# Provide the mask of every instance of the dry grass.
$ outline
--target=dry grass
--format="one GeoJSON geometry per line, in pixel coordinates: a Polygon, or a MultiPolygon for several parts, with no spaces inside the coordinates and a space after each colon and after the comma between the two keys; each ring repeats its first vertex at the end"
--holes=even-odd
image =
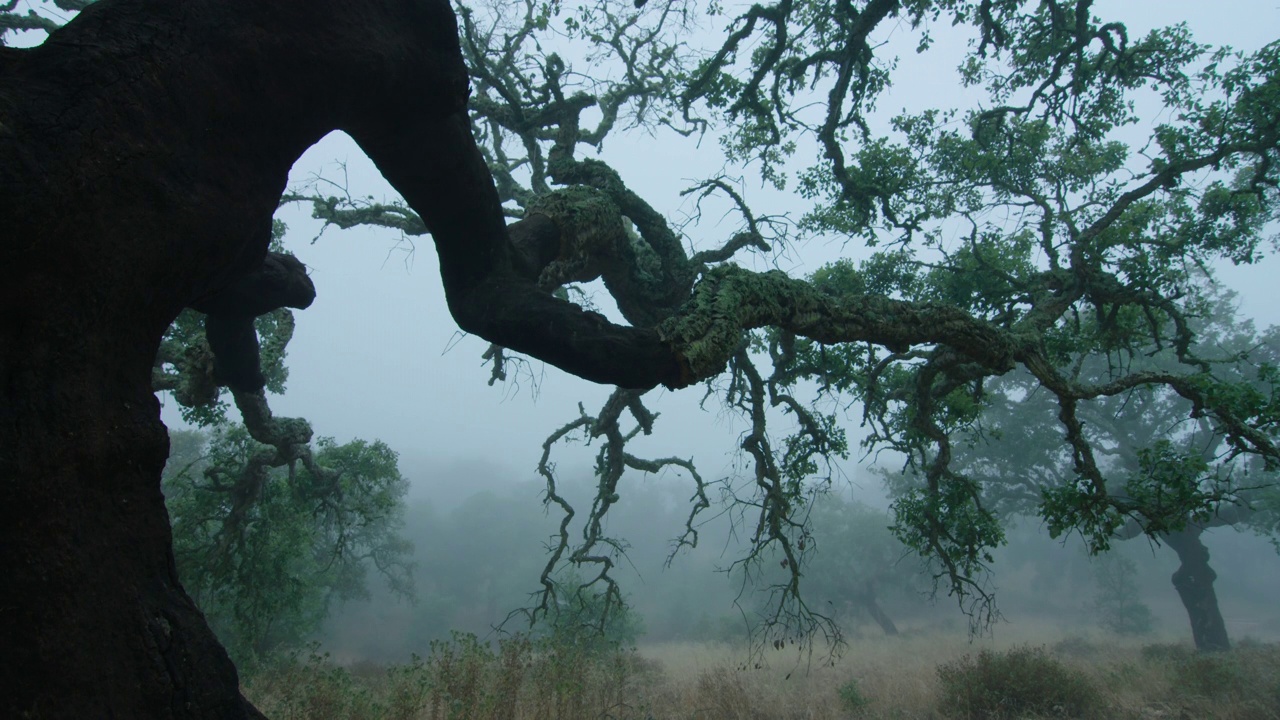
{"type": "Polygon", "coordinates": [[[266,670],[247,684],[246,693],[271,717],[293,720],[430,719],[576,720],[580,718],[724,720],[843,720],[848,719],[1086,717],[1126,720],[1280,720],[1280,645],[1245,643],[1227,655],[1201,656],[1182,645],[1025,635],[971,643],[962,633],[934,632],[856,641],[835,664],[787,648],[757,659],[729,646],[670,644],[643,647],[639,652],[596,657],[567,649],[515,639],[492,649],[465,636],[434,646],[428,658],[394,668],[336,666],[321,654],[266,670]],[[1026,701],[1058,690],[1068,684],[1068,700],[1045,704],[1026,701]]]}

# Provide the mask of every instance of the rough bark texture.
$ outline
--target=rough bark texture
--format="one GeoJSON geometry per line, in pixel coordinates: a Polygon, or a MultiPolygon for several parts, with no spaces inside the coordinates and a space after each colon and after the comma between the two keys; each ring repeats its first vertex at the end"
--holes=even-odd
{"type": "Polygon", "coordinates": [[[206,314],[205,335],[215,359],[214,376],[218,383],[246,393],[260,390],[267,384],[260,365],[260,347],[254,322],[257,317],[282,307],[306,309],[315,299],[315,288],[301,262],[292,256],[269,252],[261,264],[238,279],[223,290],[189,304],[195,309],[206,314]]]}
{"type": "Polygon", "coordinates": [[[1172,574],[1172,581],[1188,614],[1197,650],[1204,652],[1226,651],[1230,649],[1229,639],[1213,585],[1217,577],[1209,562],[1209,552],[1201,540],[1203,528],[1189,524],[1185,530],[1164,535],[1163,538],[1178,555],[1182,565],[1172,574]]]}
{"type": "Polygon", "coordinates": [[[240,697],[235,670],[178,582],[159,477],[168,447],[149,373],[161,336],[182,307],[216,305],[265,268],[271,218],[294,160],[333,128],[350,132],[429,225],[438,245],[451,310],[464,328],[597,380],[645,387],[675,377],[676,365],[652,332],[621,329],[539,292],[515,267],[491,179],[474,145],[464,112],[468,85],[447,0],[278,0],[101,0],[36,49],[0,51],[0,499],[0,717],[253,717],[258,714],[240,697]]]}

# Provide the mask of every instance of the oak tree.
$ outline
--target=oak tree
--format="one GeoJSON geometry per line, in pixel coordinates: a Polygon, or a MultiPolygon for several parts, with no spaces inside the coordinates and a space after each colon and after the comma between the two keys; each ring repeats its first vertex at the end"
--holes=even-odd
{"type": "MultiPolygon", "coordinates": [[[[1185,519],[1186,505],[1139,504],[1115,490],[1099,457],[1108,447],[1082,420],[1084,407],[1137,392],[1170,392],[1222,439],[1223,462],[1257,462],[1264,473],[1275,472],[1277,415],[1274,366],[1259,361],[1251,377],[1217,373],[1217,349],[1201,341],[1194,322],[1206,291],[1205,269],[1220,261],[1256,262],[1275,216],[1280,142],[1280,43],[1247,54],[1198,45],[1184,26],[1132,37],[1124,25],[1094,16],[1091,2],[1013,0],[780,0],[731,13],[718,3],[595,1],[570,14],[560,3],[532,1],[487,14],[465,6],[457,18],[444,0],[254,3],[246,0],[101,0],[32,49],[0,48],[0,642],[9,714],[249,717],[233,669],[178,581],[159,482],[167,445],[153,392],[153,368],[165,329],[187,308],[204,312],[211,355],[202,366],[217,385],[228,385],[255,441],[300,458],[310,429],[299,421],[273,417],[264,392],[252,319],[281,307],[306,307],[314,293],[299,262],[268,253],[272,217],[293,161],[327,131],[349,133],[402,195],[404,206],[351,206],[311,197],[316,213],[337,224],[393,224],[406,232],[431,233],[450,310],[462,329],[490,340],[494,373],[501,377],[515,352],[619,389],[594,414],[584,411],[547,440],[580,433],[600,442],[598,492],[576,541],[568,533],[572,509],[555,490],[554,462],[543,460],[549,502],[567,511],[544,577],[543,612],[557,606],[552,576],[563,561],[604,586],[603,599],[621,600],[608,574],[617,557],[601,521],[621,496],[623,474],[679,466],[694,479],[692,515],[682,542],[697,542],[696,514],[708,505],[705,484],[687,459],[642,459],[626,449],[637,434],[655,429],[646,393],[705,382],[750,429],[743,435],[752,512],[747,563],[780,556],[791,570],[765,627],[777,639],[824,626],[799,589],[812,481],[848,451],[838,407],[862,407],[870,447],[901,452],[919,480],[894,506],[898,537],[934,562],[945,586],[979,604],[987,599],[981,582],[990,548],[1002,540],[1000,516],[983,501],[983,485],[954,464],[954,442],[984,411],[985,387],[1016,368],[1028,372],[1055,407],[1055,443],[1068,448],[1074,482],[1045,498],[1037,511],[1089,538],[1111,536],[1129,520],[1157,533],[1185,519]],[[721,175],[694,183],[694,196],[723,196],[742,227],[716,238],[691,229],[687,238],[593,151],[625,129],[717,134],[730,162],[745,166],[811,204],[795,222],[754,211],[738,187],[721,175]],[[912,28],[922,52],[940,23],[966,28],[973,40],[958,75],[976,99],[975,106],[898,114],[885,126],[871,123],[876,103],[895,77],[878,39],[890,27],[912,28]],[[845,260],[804,278],[750,269],[752,255],[791,247],[807,235],[837,238],[874,249],[863,261],[845,260]],[[1174,361],[1167,369],[1136,369],[1123,361],[1104,380],[1074,372],[1095,356],[1134,357],[1171,347],[1174,361]],[[619,313],[613,320],[570,301],[563,288],[601,278],[619,313]],[[1163,109],[1136,143],[1140,94],[1157,96],[1163,109]],[[715,23],[707,48],[691,46],[695,22],[715,23]],[[779,437],[770,414],[790,415],[790,431],[779,437]],[[547,33],[583,48],[571,58],[547,33]]],[[[1234,484],[1206,496],[1189,490],[1196,513],[1245,500],[1234,484]]]]}

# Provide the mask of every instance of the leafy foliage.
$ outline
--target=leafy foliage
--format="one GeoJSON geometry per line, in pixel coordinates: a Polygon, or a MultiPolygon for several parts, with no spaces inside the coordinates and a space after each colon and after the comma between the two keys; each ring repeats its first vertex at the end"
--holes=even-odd
{"type": "MultiPolygon", "coordinates": [[[[749,492],[727,495],[753,515],[743,519],[747,566],[781,563],[793,576],[775,588],[774,637],[832,627],[799,594],[814,489],[837,475],[849,449],[841,408],[861,406],[865,451],[897,453],[905,464],[892,478],[896,536],[933,563],[937,577],[981,618],[992,617],[984,574],[1012,506],[1040,515],[1054,533],[1079,532],[1099,551],[1130,521],[1152,535],[1246,499],[1244,477],[1266,479],[1279,463],[1274,363],[1246,331],[1221,349],[1231,326],[1213,327],[1214,262],[1255,263],[1275,241],[1280,43],[1249,53],[1203,46],[1180,24],[1133,38],[1123,24],[1095,17],[1091,2],[781,2],[729,12],[718,4],[650,3],[635,11],[605,2],[586,4],[570,19],[559,2],[529,3],[518,14],[476,5],[461,9],[462,38],[473,81],[472,120],[510,216],[522,217],[556,186],[596,188],[637,230],[602,276],[623,317],[682,346],[692,374],[748,427],[742,438],[749,492]],[[757,213],[740,184],[721,174],[691,185],[695,222],[713,201],[741,221],[727,239],[699,224],[671,225],[598,154],[605,140],[637,128],[649,133],[714,133],[731,168],[753,172],[807,208],[797,219],[757,213]],[[876,103],[894,79],[894,63],[877,39],[891,27],[913,31],[918,52],[929,52],[940,21],[967,29],[974,39],[957,73],[974,104],[885,115],[876,103]],[[741,267],[818,238],[866,246],[870,255],[836,261],[802,281],[741,267]],[[1123,444],[1099,420],[1148,402],[1183,420],[1172,433],[1123,444]],[[1002,461],[967,451],[1002,435],[1020,440],[1002,461]],[[721,40],[708,47],[691,46],[698,22],[718,28],[721,40]],[[1194,455],[1193,429],[1217,440],[1213,451],[1194,455]],[[1139,113],[1151,97],[1166,108],[1157,119],[1139,113]],[[1138,454],[1121,464],[1110,457],[1120,444],[1138,454]]],[[[559,566],[585,566],[618,602],[609,572],[625,545],[601,532],[601,518],[620,498],[623,473],[687,469],[695,486],[690,520],[676,547],[698,542],[696,516],[710,504],[705,484],[685,459],[646,460],[628,452],[628,441],[655,426],[644,393],[620,389],[596,414],[584,412],[550,436],[541,469],[548,484],[547,501],[566,513],[535,613],[552,609],[559,566]],[[551,446],[576,434],[599,443],[599,490],[577,542],[569,534],[574,511],[557,491],[551,446]]],[[[401,226],[401,208],[326,204],[312,197],[316,214],[331,223],[401,226]]],[[[492,347],[493,378],[504,378],[509,354],[492,347]]]]}
{"type": "Polygon", "coordinates": [[[851,714],[855,714],[859,712],[868,705],[870,701],[859,688],[856,679],[851,679],[838,689],[838,694],[842,708],[847,712],[851,714]]]}
{"type": "Polygon", "coordinates": [[[315,462],[334,471],[334,476],[318,478],[305,467],[273,469],[254,463],[254,455],[263,451],[242,427],[226,427],[211,437],[195,431],[174,431],[174,449],[162,483],[174,531],[174,551],[182,581],[234,658],[243,665],[296,646],[316,631],[333,602],[362,597],[367,593],[367,574],[371,568],[383,575],[393,590],[408,595],[412,590],[408,557],[412,547],[399,537],[407,482],[398,473],[395,453],[383,444],[355,440],[342,446],[327,438],[319,440],[315,462]]]}
{"type": "Polygon", "coordinates": [[[1106,711],[1101,692],[1090,678],[1081,671],[1067,666],[1040,648],[1024,646],[1001,653],[986,650],[940,666],[937,671],[941,687],[940,708],[945,716],[978,720],[995,720],[1028,717],[1065,717],[1076,718],[1105,717],[1106,711]]]}

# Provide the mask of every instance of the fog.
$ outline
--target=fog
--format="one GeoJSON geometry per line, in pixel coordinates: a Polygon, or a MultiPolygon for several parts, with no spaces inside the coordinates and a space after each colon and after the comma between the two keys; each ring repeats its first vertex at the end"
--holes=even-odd
{"type": "MultiPolygon", "coordinates": [[[[417,596],[413,603],[385,592],[373,578],[370,601],[346,603],[332,614],[319,640],[340,661],[403,662],[429,651],[431,640],[447,640],[455,629],[489,639],[528,629],[523,617],[508,615],[530,605],[558,518],[540,509],[541,483],[528,475],[505,475],[489,462],[439,464],[409,461],[401,469],[415,480],[405,533],[415,544],[417,596]]],[[[682,532],[689,492],[674,478],[648,478],[630,485],[625,500],[610,511],[608,532],[631,543],[616,575],[644,626],[641,646],[672,642],[745,643],[763,595],[726,570],[742,553],[731,514],[718,513],[700,526],[703,540],[696,549],[677,551],[668,567],[672,539],[682,532]]],[[[1007,545],[995,553],[993,584],[1002,618],[975,637],[1009,641],[1024,638],[1117,637],[1100,623],[1098,561],[1089,557],[1078,539],[1052,540],[1038,520],[1014,522],[1007,545]]],[[[1280,557],[1267,539],[1227,527],[1204,534],[1218,578],[1214,588],[1233,640],[1280,641],[1280,557]]],[[[1173,551],[1140,538],[1117,543],[1114,553],[1135,562],[1133,599],[1151,608],[1152,626],[1134,637],[1147,642],[1189,642],[1188,618],[1169,579],[1179,563],[1173,551]]],[[[892,569],[911,589],[886,590],[881,602],[901,632],[911,635],[965,636],[969,620],[942,587],[935,596],[928,571],[907,554],[892,569]]],[[[868,614],[829,594],[816,579],[809,600],[835,614],[854,654],[859,643],[885,635],[868,614]]],[[[832,492],[883,504],[871,479],[864,477],[861,489],[850,482],[832,492]]],[[[582,473],[573,478],[567,495],[585,506],[592,488],[592,476],[582,473]]],[[[818,560],[842,553],[842,548],[818,548],[818,560]]]]}
{"type": "MultiPolygon", "coordinates": [[[[336,607],[319,640],[340,659],[398,661],[459,629],[485,637],[521,629],[508,615],[529,603],[559,518],[542,507],[543,484],[534,471],[547,434],[603,402],[609,391],[531,360],[506,381],[488,385],[489,371],[480,358],[488,343],[460,334],[446,310],[433,249],[426,243],[371,230],[324,231],[305,206],[287,206],[278,214],[290,227],[286,245],[309,265],[319,295],[313,307],[296,314],[297,330],[289,349],[289,391],[271,400],[277,415],[306,417],[321,437],[382,439],[400,454],[401,471],[411,482],[404,535],[416,545],[416,601],[392,597],[371,578],[371,599],[336,607]]],[[[687,514],[692,483],[674,471],[657,476],[628,473],[606,529],[631,544],[615,575],[644,623],[643,642],[740,640],[760,601],[756,592],[727,570],[744,548],[733,514],[717,504],[700,519],[701,543],[666,560],[687,514]]],[[[996,635],[1045,627],[1063,635],[1103,633],[1097,624],[1095,566],[1076,537],[1054,541],[1036,520],[1021,520],[995,555],[991,580],[1003,619],[987,629],[996,635]]],[[[638,439],[628,450],[650,456],[692,459],[709,482],[741,483],[743,422],[694,390],[656,393],[652,407],[662,414],[652,437],[638,439]]],[[[1218,597],[1232,638],[1280,639],[1280,558],[1266,539],[1221,527],[1205,533],[1218,577],[1218,597]]],[[[714,140],[640,137],[630,147],[620,142],[603,154],[637,192],[677,221],[695,210],[677,191],[688,180],[715,171],[724,162],[714,140]]],[[[1276,11],[1265,8],[1266,21],[1250,21],[1257,3],[1115,3],[1099,3],[1098,13],[1126,18],[1135,35],[1153,24],[1186,19],[1200,41],[1252,49],[1274,39],[1276,11]]],[[[394,193],[349,138],[335,133],[311,149],[295,166],[291,185],[391,200],[394,193]]],[[[1135,562],[1138,595],[1153,613],[1152,637],[1187,639],[1187,618],[1168,579],[1178,564],[1173,552],[1139,539],[1118,543],[1117,552],[1135,562]]],[[[894,570],[919,587],[894,598],[890,616],[902,629],[961,631],[969,621],[943,587],[933,597],[929,572],[906,555],[894,570]]],[[[1222,281],[1239,292],[1242,312],[1263,327],[1280,321],[1269,279],[1273,264],[1220,268],[1222,281]]],[[[892,456],[855,456],[838,471],[831,492],[882,510],[888,502],[876,468],[897,469],[892,456]]],[[[580,508],[590,502],[593,448],[568,443],[555,447],[554,459],[580,508]]],[[[902,81],[886,98],[891,109],[950,102],[962,89],[902,81]]],[[[854,251],[842,244],[813,244],[776,257],[773,263],[795,274],[854,251]]],[[[813,602],[828,603],[852,640],[881,632],[865,613],[850,610],[837,598],[815,597],[813,602]]],[[[748,177],[741,183],[758,212],[787,212],[787,199],[748,177]]],[[[912,53],[902,53],[901,76],[927,77],[932,69],[912,53]]],[[[712,236],[727,233],[708,212],[697,231],[712,236]]],[[[843,413],[853,441],[859,436],[859,407],[843,413]]],[[[172,401],[163,416],[172,427],[181,424],[172,401]]],[[[943,34],[938,43],[963,48],[963,39],[943,34]]]]}

